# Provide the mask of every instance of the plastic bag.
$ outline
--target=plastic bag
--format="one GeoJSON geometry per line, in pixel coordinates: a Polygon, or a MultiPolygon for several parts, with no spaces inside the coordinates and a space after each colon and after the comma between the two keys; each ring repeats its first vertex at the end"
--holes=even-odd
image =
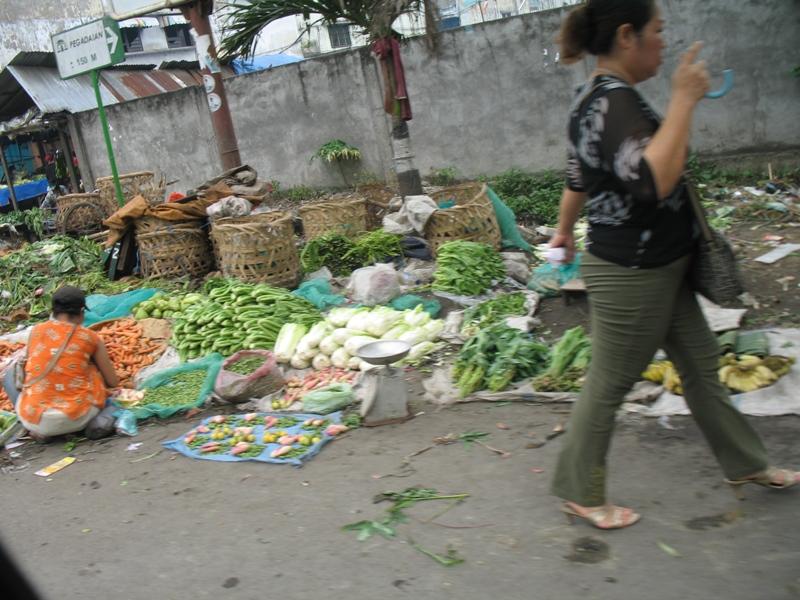
{"type": "Polygon", "coordinates": [[[116,418],[115,425],[115,429],[118,434],[132,437],[138,434],[137,420],[135,414],[129,410],[126,409],[122,410],[118,410],[112,414],[116,418]]]}
{"type": "Polygon", "coordinates": [[[527,255],[521,252],[501,252],[501,258],[502,258],[506,269],[507,275],[519,282],[525,284],[529,282],[531,275],[531,270],[529,264],[527,255]]]}
{"type": "Polygon", "coordinates": [[[433,318],[436,318],[441,309],[441,303],[433,299],[425,299],[420,296],[409,294],[398,297],[391,301],[390,306],[396,310],[402,311],[407,310],[412,310],[421,304],[424,310],[433,318]]]}
{"type": "Polygon", "coordinates": [[[324,278],[318,278],[303,282],[297,289],[292,292],[295,295],[303,298],[311,302],[318,309],[323,311],[333,307],[341,305],[347,301],[343,295],[333,293],[330,281],[324,278]]]}
{"type": "Polygon", "coordinates": [[[398,274],[394,267],[388,264],[377,264],[377,265],[361,268],[353,272],[348,287],[348,292],[351,298],[356,302],[371,306],[379,304],[385,304],[401,294],[398,274]]]}
{"type": "Polygon", "coordinates": [[[400,273],[400,279],[404,285],[415,286],[424,285],[430,283],[433,279],[434,273],[436,269],[436,263],[433,261],[414,259],[410,259],[400,273]]]}
{"type": "Polygon", "coordinates": [[[151,416],[157,416],[161,418],[167,418],[181,411],[201,406],[213,391],[216,380],[224,359],[219,353],[213,353],[201,359],[182,364],[170,369],[163,370],[146,379],[137,388],[144,389],[159,387],[168,384],[173,377],[181,373],[196,370],[206,370],[206,376],[196,398],[186,404],[174,405],[147,404],[138,406],[134,406],[130,409],[138,420],[142,420],[151,416]]]}
{"type": "Polygon", "coordinates": [[[259,350],[241,350],[223,362],[216,379],[214,390],[219,397],[231,403],[241,403],[257,398],[261,398],[282,388],[284,384],[284,378],[273,353],[269,351],[259,350]],[[263,360],[262,365],[248,375],[242,375],[226,369],[228,367],[242,360],[255,357],[263,360]]]}
{"type": "Polygon", "coordinates": [[[383,219],[383,229],[390,233],[403,234],[424,233],[425,227],[433,212],[437,210],[438,206],[430,197],[422,195],[417,196],[406,196],[399,212],[387,214],[383,219]]]}
{"type": "Polygon", "coordinates": [[[347,406],[353,402],[355,397],[352,387],[348,384],[344,384],[340,383],[331,385],[305,394],[302,399],[303,411],[319,414],[327,414],[343,408],[347,406]]]}
{"type": "Polygon", "coordinates": [[[130,315],[134,307],[138,304],[149,299],[160,291],[153,288],[144,288],[111,296],[103,295],[91,295],[86,298],[86,308],[84,326],[88,327],[93,324],[130,315]]]}
{"type": "Polygon", "coordinates": [[[545,263],[541,265],[534,270],[531,278],[527,285],[528,289],[534,290],[545,297],[550,297],[559,295],[561,286],[567,282],[580,277],[580,272],[581,254],[577,252],[572,263],[555,266],[549,263],[545,263]]]}
{"type": "Polygon", "coordinates": [[[213,220],[226,217],[242,217],[250,215],[252,211],[252,203],[245,199],[234,196],[229,196],[219,200],[207,207],[206,212],[209,218],[213,220]]]}

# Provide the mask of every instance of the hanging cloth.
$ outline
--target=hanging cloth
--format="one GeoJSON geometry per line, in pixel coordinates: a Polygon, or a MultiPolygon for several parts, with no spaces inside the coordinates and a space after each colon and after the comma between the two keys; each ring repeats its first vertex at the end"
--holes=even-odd
{"type": "Polygon", "coordinates": [[[384,84],[384,108],[387,113],[394,114],[395,102],[399,103],[401,120],[408,121],[412,119],[412,113],[407,91],[403,64],[398,41],[392,36],[375,41],[372,45],[372,51],[379,58],[384,84]],[[392,72],[389,61],[391,61],[394,77],[392,81],[392,72]],[[391,94],[394,89],[394,98],[391,94]]]}

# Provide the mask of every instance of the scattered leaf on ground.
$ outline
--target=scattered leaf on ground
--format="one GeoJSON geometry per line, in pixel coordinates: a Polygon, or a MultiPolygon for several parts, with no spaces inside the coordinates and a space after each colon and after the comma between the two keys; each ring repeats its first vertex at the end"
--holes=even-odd
{"type": "Polygon", "coordinates": [[[672,547],[662,541],[658,541],[657,544],[659,548],[667,554],[673,557],[682,557],[682,554],[672,547]]]}

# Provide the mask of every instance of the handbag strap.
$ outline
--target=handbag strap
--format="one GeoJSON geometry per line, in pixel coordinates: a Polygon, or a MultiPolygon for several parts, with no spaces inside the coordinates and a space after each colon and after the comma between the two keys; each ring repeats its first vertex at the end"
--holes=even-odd
{"type": "MultiPolygon", "coordinates": [[[[74,324],[72,329],[59,349],[53,356],[42,374],[38,376],[29,382],[23,384],[23,389],[29,388],[43,380],[55,367],[59,359],[65,350],[71,339],[78,327],[78,325],[74,324]]],[[[27,362],[27,353],[26,355],[26,364],[27,362]]]]}
{"type": "Polygon", "coordinates": [[[702,236],[706,242],[711,242],[713,239],[712,231],[707,219],[704,209],[703,209],[699,194],[695,186],[686,173],[685,178],[686,183],[685,185],[691,206],[701,231],[702,236]]]}

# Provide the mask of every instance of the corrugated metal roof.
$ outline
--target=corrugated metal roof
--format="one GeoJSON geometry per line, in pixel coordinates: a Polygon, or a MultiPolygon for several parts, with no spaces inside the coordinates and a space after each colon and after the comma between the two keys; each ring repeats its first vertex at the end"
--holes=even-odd
{"type": "MultiPolygon", "coordinates": [[[[19,66],[7,66],[7,68],[44,115],[62,112],[74,113],[95,108],[97,104],[91,80],[88,74],[65,80],[61,79],[57,69],[50,68],[19,66]]],[[[117,99],[107,90],[101,86],[101,92],[104,104],[108,105],[117,103],[117,99]]]]}
{"type": "MultiPolygon", "coordinates": [[[[40,52],[25,52],[18,55],[0,74],[0,121],[4,121],[21,115],[31,108],[36,107],[45,115],[65,112],[74,113],[96,108],[96,99],[90,76],[84,75],[63,81],[55,67],[52,53],[40,52]]],[[[175,68],[155,70],[144,67],[128,69],[121,65],[105,70],[101,74],[101,95],[106,106],[154,95],[175,91],[202,84],[202,77],[196,68],[175,68]]],[[[169,66],[186,65],[198,66],[196,62],[174,63],[169,66]]],[[[224,67],[223,71],[226,76],[232,74],[230,68],[224,67]]]]}

